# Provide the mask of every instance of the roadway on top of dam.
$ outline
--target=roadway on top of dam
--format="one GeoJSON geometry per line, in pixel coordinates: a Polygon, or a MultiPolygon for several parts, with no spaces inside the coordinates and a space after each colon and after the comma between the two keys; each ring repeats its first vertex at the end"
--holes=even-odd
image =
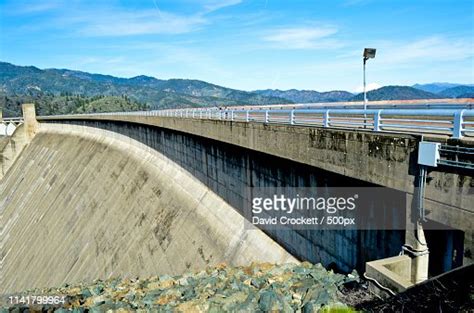
{"type": "MultiPolygon", "coordinates": [[[[46,116],[38,117],[43,120],[77,118],[90,116],[117,115],[135,115],[226,120],[235,121],[280,124],[315,127],[355,129],[367,131],[447,136],[452,138],[468,140],[474,138],[474,98],[462,99],[406,100],[389,101],[351,102],[315,103],[239,106],[191,108],[132,112],[119,112],[46,116]]],[[[10,136],[14,130],[22,121],[22,117],[9,117],[2,120],[0,116],[0,135],[10,136]]]]}
{"type": "Polygon", "coordinates": [[[39,117],[42,119],[60,119],[107,116],[123,116],[128,115],[204,119],[226,120],[236,122],[252,122],[270,124],[283,124],[297,126],[352,129],[363,131],[416,134],[440,136],[446,136],[451,138],[469,140],[474,138],[474,99],[445,99],[441,100],[376,101],[366,104],[355,102],[326,103],[312,104],[270,105],[199,108],[192,108],[130,112],[119,112],[48,116],[39,117]]]}

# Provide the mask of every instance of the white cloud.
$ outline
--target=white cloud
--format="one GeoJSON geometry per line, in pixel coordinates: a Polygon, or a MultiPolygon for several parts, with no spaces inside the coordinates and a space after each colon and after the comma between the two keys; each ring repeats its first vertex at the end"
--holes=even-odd
{"type": "Polygon", "coordinates": [[[381,64],[391,65],[415,65],[418,63],[432,63],[436,66],[435,62],[446,62],[466,59],[474,56],[474,49],[472,39],[460,39],[448,38],[441,36],[432,36],[409,42],[401,43],[382,43],[382,45],[378,50],[377,60],[383,60],[381,64]]]}
{"type": "Polygon", "coordinates": [[[78,34],[89,36],[109,36],[111,37],[156,34],[180,34],[192,32],[201,28],[211,23],[210,19],[206,15],[222,8],[239,4],[243,0],[194,0],[194,3],[198,6],[195,13],[189,14],[178,14],[163,10],[158,6],[159,2],[154,0],[152,9],[132,10],[116,7],[110,7],[84,8],[78,12],[68,12],[59,19],[59,23],[74,25],[78,34]]]}
{"type": "Polygon", "coordinates": [[[192,0],[196,6],[193,13],[180,13],[163,10],[158,6],[159,0],[150,1],[150,9],[135,9],[131,10],[125,7],[105,5],[99,3],[92,5],[76,2],[69,6],[58,0],[52,0],[41,4],[12,6],[12,10],[18,14],[23,14],[56,9],[55,15],[41,25],[35,24],[35,29],[39,27],[54,27],[63,29],[72,28],[76,34],[83,36],[100,37],[113,37],[158,34],[183,34],[198,30],[207,25],[211,24],[212,19],[207,15],[222,8],[239,4],[242,0],[192,0]]]}
{"type": "Polygon", "coordinates": [[[210,12],[218,10],[222,8],[239,4],[243,1],[241,0],[207,0],[202,2],[202,4],[207,11],[210,12]]]}
{"type": "Polygon", "coordinates": [[[9,4],[4,8],[2,13],[8,12],[8,14],[16,15],[41,13],[59,8],[61,5],[61,1],[51,0],[49,1],[34,2],[30,1],[19,1],[14,4],[9,4]]]}
{"type": "Polygon", "coordinates": [[[122,36],[152,34],[174,34],[187,33],[195,30],[207,23],[206,19],[198,15],[188,16],[178,15],[162,11],[154,10],[141,10],[143,11],[126,12],[120,11],[108,12],[99,18],[96,14],[86,14],[75,18],[75,22],[79,25],[79,33],[84,35],[95,36],[122,36]]]}
{"type": "Polygon", "coordinates": [[[306,49],[329,48],[340,46],[340,43],[336,40],[327,38],[337,33],[337,29],[334,27],[291,27],[289,28],[282,28],[275,30],[263,37],[264,41],[272,42],[278,44],[280,48],[293,49],[306,49]]]}
{"type": "Polygon", "coordinates": [[[37,13],[47,11],[58,8],[60,3],[56,2],[43,2],[41,3],[30,3],[26,5],[24,5],[22,9],[22,13],[37,13]]]}

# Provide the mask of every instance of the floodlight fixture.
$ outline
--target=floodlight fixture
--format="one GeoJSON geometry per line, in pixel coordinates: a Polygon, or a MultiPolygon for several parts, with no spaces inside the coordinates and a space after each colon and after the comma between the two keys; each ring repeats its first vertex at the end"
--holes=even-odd
{"type": "Polygon", "coordinates": [[[364,59],[375,58],[376,50],[375,48],[365,48],[364,51],[363,55],[364,59]]]}

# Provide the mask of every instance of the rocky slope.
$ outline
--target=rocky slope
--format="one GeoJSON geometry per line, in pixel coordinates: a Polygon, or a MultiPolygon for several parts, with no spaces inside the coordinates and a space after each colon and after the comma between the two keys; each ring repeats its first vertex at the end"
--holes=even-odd
{"type": "Polygon", "coordinates": [[[287,312],[299,311],[304,312],[351,312],[350,308],[343,304],[344,296],[341,292],[342,285],[359,280],[356,274],[342,275],[325,270],[320,264],[313,265],[306,262],[299,265],[295,264],[272,265],[268,263],[254,264],[244,267],[229,267],[224,264],[198,272],[172,277],[166,275],[153,277],[142,280],[119,279],[119,278],[47,289],[26,291],[24,294],[66,295],[65,304],[53,306],[37,305],[31,308],[63,312],[72,309],[79,313],[89,309],[93,312],[104,312],[109,310],[128,311],[220,312],[224,311],[253,312],[266,312],[270,311],[287,312]]]}

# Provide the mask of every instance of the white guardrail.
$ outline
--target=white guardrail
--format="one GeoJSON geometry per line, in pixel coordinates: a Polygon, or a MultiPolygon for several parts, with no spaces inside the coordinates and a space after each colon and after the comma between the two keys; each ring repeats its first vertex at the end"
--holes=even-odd
{"type": "MultiPolygon", "coordinates": [[[[197,109],[181,109],[148,111],[104,113],[69,115],[69,117],[89,116],[134,116],[188,118],[193,119],[211,119],[244,122],[252,122],[274,124],[282,124],[302,126],[312,126],[330,128],[358,129],[379,132],[389,132],[419,134],[430,134],[447,135],[453,138],[474,137],[474,109],[370,109],[366,110],[360,109],[281,109],[235,109],[199,108],[197,109]]],[[[57,117],[67,118],[68,114],[57,117]]],[[[52,115],[45,119],[55,119],[52,115]]]]}
{"type": "Polygon", "coordinates": [[[11,136],[15,131],[18,126],[23,123],[23,118],[21,117],[18,117],[14,118],[8,118],[0,119],[0,136],[11,136]]]}

